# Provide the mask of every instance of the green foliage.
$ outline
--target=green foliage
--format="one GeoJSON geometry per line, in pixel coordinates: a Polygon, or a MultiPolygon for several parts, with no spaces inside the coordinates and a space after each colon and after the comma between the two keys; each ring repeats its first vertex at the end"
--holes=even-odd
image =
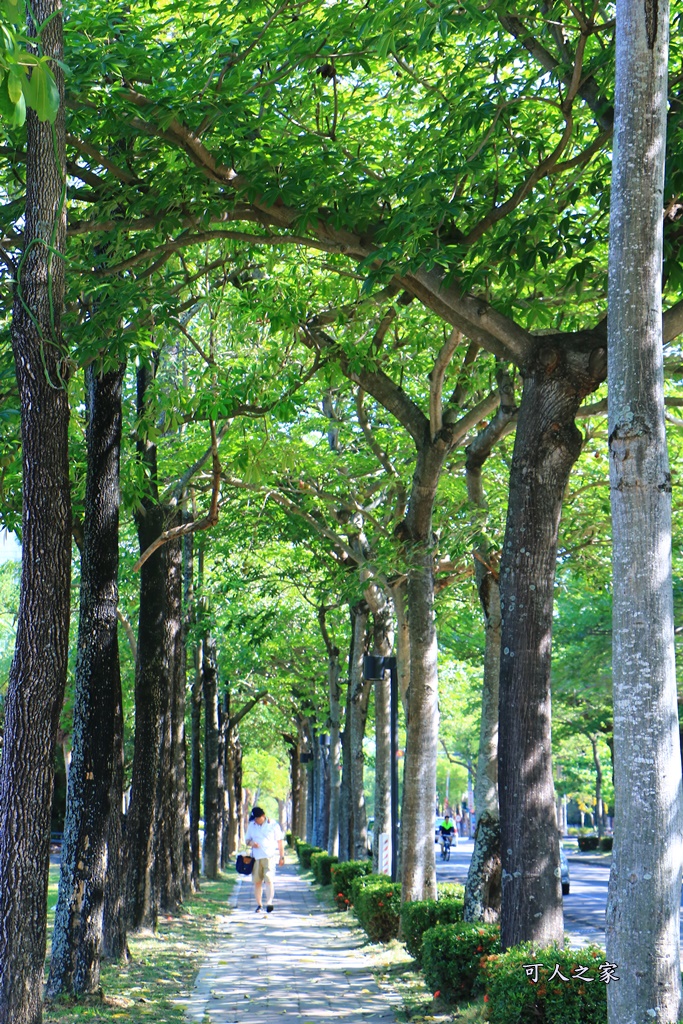
{"type": "Polygon", "coordinates": [[[439,924],[424,932],[422,946],[422,964],[427,987],[433,992],[439,992],[445,999],[456,1001],[470,998],[483,990],[484,984],[483,968],[487,957],[500,951],[500,929],[498,925],[460,923],[456,924],[439,924]]]}
{"type": "Polygon", "coordinates": [[[487,999],[486,1018],[491,1024],[517,1024],[521,1021],[541,1020],[548,1024],[607,1024],[606,985],[599,975],[598,967],[604,960],[604,953],[596,947],[574,950],[553,946],[539,950],[529,942],[487,959],[484,970],[487,999]],[[525,965],[539,964],[537,982],[525,970],[525,965]],[[565,980],[560,980],[559,975],[550,980],[557,967],[565,980]]]}
{"type": "Polygon", "coordinates": [[[463,921],[464,905],[464,899],[452,897],[443,897],[438,900],[431,900],[408,902],[403,903],[401,910],[401,931],[407,950],[416,962],[421,966],[421,957],[423,936],[426,931],[438,924],[450,924],[463,921]]]}
{"type": "Polygon", "coordinates": [[[317,847],[307,843],[300,843],[297,848],[297,853],[300,865],[305,870],[311,870],[311,858],[314,853],[326,852],[317,847]]]}
{"type": "Polygon", "coordinates": [[[316,881],[322,886],[327,886],[331,884],[331,867],[339,861],[337,855],[331,855],[325,852],[317,852],[312,854],[311,859],[311,867],[316,881]]]}
{"type": "Polygon", "coordinates": [[[398,936],[400,920],[401,896],[401,883],[393,882],[386,876],[371,874],[357,877],[351,885],[352,901],[355,915],[371,941],[387,942],[398,936]]]}
{"type": "Polygon", "coordinates": [[[294,848],[295,844],[293,835],[291,831],[285,831],[285,837],[286,843],[289,848],[294,848]]]}
{"type": "Polygon", "coordinates": [[[606,852],[612,851],[613,847],[613,836],[602,836],[599,841],[599,850],[606,852]]]}
{"type": "Polygon", "coordinates": [[[0,4],[0,116],[7,126],[20,127],[25,123],[27,106],[34,109],[40,120],[54,122],[59,106],[59,92],[47,57],[29,52],[28,47],[35,44],[35,40],[31,40],[18,29],[25,17],[25,4],[19,0],[3,0],[0,4]]]}
{"type": "Polygon", "coordinates": [[[352,905],[352,886],[354,879],[371,874],[372,867],[370,861],[347,861],[331,866],[331,879],[333,887],[334,898],[339,910],[346,910],[352,905]]]}
{"type": "Polygon", "coordinates": [[[599,837],[596,835],[579,835],[577,841],[579,850],[582,852],[587,852],[597,850],[599,847],[599,837]]]}

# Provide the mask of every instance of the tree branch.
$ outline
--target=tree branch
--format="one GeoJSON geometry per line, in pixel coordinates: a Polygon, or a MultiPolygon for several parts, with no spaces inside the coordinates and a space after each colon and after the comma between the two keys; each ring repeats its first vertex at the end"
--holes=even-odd
{"type": "Polygon", "coordinates": [[[218,455],[218,445],[214,421],[210,420],[212,443],[211,449],[213,462],[213,486],[211,502],[208,514],[202,519],[183,524],[165,531],[151,544],[147,547],[132,569],[137,572],[153,553],[168,542],[189,534],[209,529],[217,524],[219,511],[220,483],[222,471],[218,455]]]}
{"type": "Polygon", "coordinates": [[[449,338],[441,348],[435,360],[433,368],[430,374],[430,393],[429,397],[430,413],[430,431],[432,442],[443,428],[443,410],[442,401],[443,383],[445,374],[458,346],[462,340],[462,333],[455,327],[451,333],[449,338]]]}

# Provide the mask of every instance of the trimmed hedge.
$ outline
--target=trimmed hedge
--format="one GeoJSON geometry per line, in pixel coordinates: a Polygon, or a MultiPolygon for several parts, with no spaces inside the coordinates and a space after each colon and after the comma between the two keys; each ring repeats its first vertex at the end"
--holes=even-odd
{"type": "Polygon", "coordinates": [[[613,836],[602,836],[599,841],[599,849],[606,852],[608,851],[612,851],[613,847],[613,836]]]}
{"type": "Polygon", "coordinates": [[[371,873],[371,864],[367,861],[347,861],[342,863],[338,863],[331,866],[331,877],[335,901],[339,910],[347,910],[351,905],[352,901],[351,886],[354,879],[371,873]]]}
{"type": "Polygon", "coordinates": [[[579,851],[586,852],[597,850],[599,845],[599,837],[596,835],[580,835],[577,840],[579,851]]]}
{"type": "Polygon", "coordinates": [[[326,852],[317,847],[307,843],[300,843],[297,848],[297,852],[300,864],[303,869],[307,870],[311,868],[311,856],[315,853],[326,852]]]}
{"type": "Polygon", "coordinates": [[[287,831],[285,834],[285,839],[288,847],[293,849],[294,843],[294,839],[293,835],[291,831],[287,831]]]}
{"type": "Polygon", "coordinates": [[[433,992],[439,992],[446,1000],[455,1001],[467,999],[480,993],[484,987],[484,975],[482,969],[488,956],[500,952],[500,930],[499,925],[467,923],[439,924],[424,932],[421,956],[426,985],[433,992]]]}
{"type": "Polygon", "coordinates": [[[486,1019],[492,1024],[516,1024],[520,1021],[542,1021],[546,1024],[607,1024],[606,985],[598,970],[605,960],[603,951],[595,946],[573,950],[555,945],[540,950],[531,943],[525,943],[487,959],[484,971],[486,990],[486,1019]],[[535,972],[528,973],[524,968],[538,964],[537,981],[532,980],[535,972]],[[550,980],[557,967],[562,975],[550,980]]]}
{"type": "Polygon", "coordinates": [[[351,888],[354,913],[366,933],[373,942],[387,942],[398,936],[400,920],[401,900],[401,885],[384,875],[369,874],[357,877],[353,882],[351,888]]]}
{"type": "Polygon", "coordinates": [[[337,855],[331,855],[324,851],[322,852],[313,852],[311,858],[311,867],[316,881],[323,886],[331,885],[331,866],[339,861],[337,855]]]}
{"type": "Polygon", "coordinates": [[[451,924],[463,921],[464,905],[464,900],[449,896],[445,896],[438,900],[429,900],[409,902],[404,903],[401,908],[401,933],[408,952],[420,966],[421,958],[423,935],[429,929],[439,924],[451,924]]]}

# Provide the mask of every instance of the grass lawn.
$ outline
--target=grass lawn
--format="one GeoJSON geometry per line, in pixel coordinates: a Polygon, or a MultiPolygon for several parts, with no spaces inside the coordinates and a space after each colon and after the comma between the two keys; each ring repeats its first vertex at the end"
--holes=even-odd
{"type": "MultiPolygon", "coordinates": [[[[184,1011],[178,1000],[189,995],[197,972],[209,949],[218,939],[218,927],[228,908],[228,901],[235,879],[235,875],[223,877],[216,882],[202,881],[201,892],[189,898],[178,917],[160,919],[157,932],[129,936],[130,961],[119,965],[103,963],[101,976],[102,996],[78,1000],[62,999],[45,1004],[43,1018],[45,1024],[76,1024],[81,1021],[90,1024],[102,1024],[124,1020],[130,1024],[185,1024],[184,1011]]],[[[48,954],[50,948],[52,924],[56,900],[59,869],[53,865],[50,869],[50,880],[48,902],[48,954]]]]}

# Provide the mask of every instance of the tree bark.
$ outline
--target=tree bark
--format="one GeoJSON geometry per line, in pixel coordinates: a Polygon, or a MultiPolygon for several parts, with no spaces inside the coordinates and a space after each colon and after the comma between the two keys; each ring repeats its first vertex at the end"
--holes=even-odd
{"type": "Polygon", "coordinates": [[[203,678],[203,687],[205,710],[205,767],[204,812],[205,824],[203,853],[204,873],[208,879],[216,879],[218,875],[221,844],[221,808],[220,804],[221,788],[219,775],[220,769],[220,728],[215,649],[215,642],[212,637],[207,637],[204,643],[203,678]]]}
{"type": "Polygon", "coordinates": [[[364,602],[351,609],[352,627],[352,656],[350,662],[350,678],[349,683],[350,695],[349,718],[346,727],[349,731],[350,790],[351,836],[351,859],[365,859],[367,852],[367,820],[364,793],[364,761],[363,742],[365,734],[371,684],[363,679],[363,657],[367,650],[367,639],[366,634],[369,611],[367,606],[364,602]]]}
{"type": "MultiPolygon", "coordinates": [[[[375,771],[373,845],[373,871],[377,873],[379,865],[379,835],[383,833],[392,836],[391,805],[391,729],[390,698],[390,672],[384,671],[382,680],[376,680],[374,686],[375,708],[375,771]]],[[[379,656],[391,656],[394,638],[393,603],[377,584],[371,583],[365,589],[365,597],[373,616],[373,637],[372,654],[379,656]]]]}
{"type": "Polygon", "coordinates": [[[499,919],[501,898],[501,881],[500,824],[498,796],[498,718],[501,628],[499,581],[490,566],[482,564],[483,553],[479,552],[480,558],[475,560],[475,576],[485,621],[485,646],[480,737],[474,800],[477,817],[474,848],[466,882],[464,920],[472,922],[478,921],[493,922],[499,919]]]}
{"type": "Polygon", "coordinates": [[[154,878],[156,911],[175,913],[182,902],[184,887],[184,856],[187,790],[184,723],[185,719],[185,662],[182,641],[182,547],[179,539],[164,545],[165,584],[164,601],[164,643],[165,675],[169,685],[164,699],[161,726],[160,766],[157,785],[157,801],[155,839],[156,844],[154,878]]]}
{"type": "MultiPolygon", "coordinates": [[[[126,824],[126,846],[128,869],[127,913],[129,926],[133,929],[154,925],[154,911],[151,886],[154,855],[155,810],[161,734],[162,697],[168,690],[164,652],[164,612],[165,578],[163,549],[158,549],[142,566],[140,572],[140,601],[135,690],[135,733],[130,804],[126,824]]],[[[140,551],[144,551],[162,533],[165,526],[163,509],[157,503],[156,478],[156,446],[141,438],[138,442],[138,451],[150,474],[151,495],[144,502],[142,511],[136,516],[140,551]]],[[[141,364],[137,374],[137,396],[138,414],[143,415],[147,390],[153,379],[155,368],[141,364]]]]}
{"type": "Polygon", "coordinates": [[[606,942],[608,960],[619,964],[619,982],[608,986],[608,1019],[614,1024],[673,1021],[681,1018],[681,991],[679,921],[683,828],[674,645],[671,552],[671,482],[665,434],[661,301],[662,223],[666,127],[669,12],[666,0],[638,4],[630,0],[617,0],[615,136],[611,199],[608,336],[609,353],[608,406],[613,542],[613,656],[615,839],[608,897],[606,942]]]}
{"type": "Polygon", "coordinates": [[[532,940],[544,945],[564,938],[559,868],[559,841],[555,811],[551,756],[550,666],[554,579],[561,505],[569,473],[580,451],[582,438],[573,421],[582,398],[593,390],[603,365],[602,353],[565,352],[539,341],[535,357],[526,369],[511,471],[507,522],[501,568],[500,598],[502,618],[502,641],[499,710],[499,785],[503,874],[501,925],[503,948],[532,940]]]}
{"type": "MultiPolygon", "coordinates": [[[[71,558],[71,516],[68,459],[69,410],[61,320],[64,291],[64,262],[56,253],[64,253],[66,228],[63,81],[62,68],[52,62],[61,100],[55,126],[39,122],[33,110],[27,112],[26,196],[23,255],[17,275],[11,333],[21,411],[23,484],[22,569],[16,640],[6,699],[2,762],[0,768],[0,1019],[5,1024],[40,1024],[46,929],[50,826],[56,735],[67,673],[71,558]]],[[[42,30],[41,43],[44,54],[60,59],[64,56],[60,0],[35,0],[31,9],[37,24],[48,22],[42,30]]]]}
{"type": "Polygon", "coordinates": [[[63,993],[92,994],[99,990],[105,886],[111,860],[117,862],[121,848],[110,848],[110,818],[122,815],[122,700],[117,629],[118,578],[119,474],[121,431],[121,399],[124,365],[98,377],[92,364],[86,371],[88,422],[86,434],[87,472],[81,575],[79,632],[74,703],[73,743],[59,885],[47,993],[51,998],[63,993]]]}

